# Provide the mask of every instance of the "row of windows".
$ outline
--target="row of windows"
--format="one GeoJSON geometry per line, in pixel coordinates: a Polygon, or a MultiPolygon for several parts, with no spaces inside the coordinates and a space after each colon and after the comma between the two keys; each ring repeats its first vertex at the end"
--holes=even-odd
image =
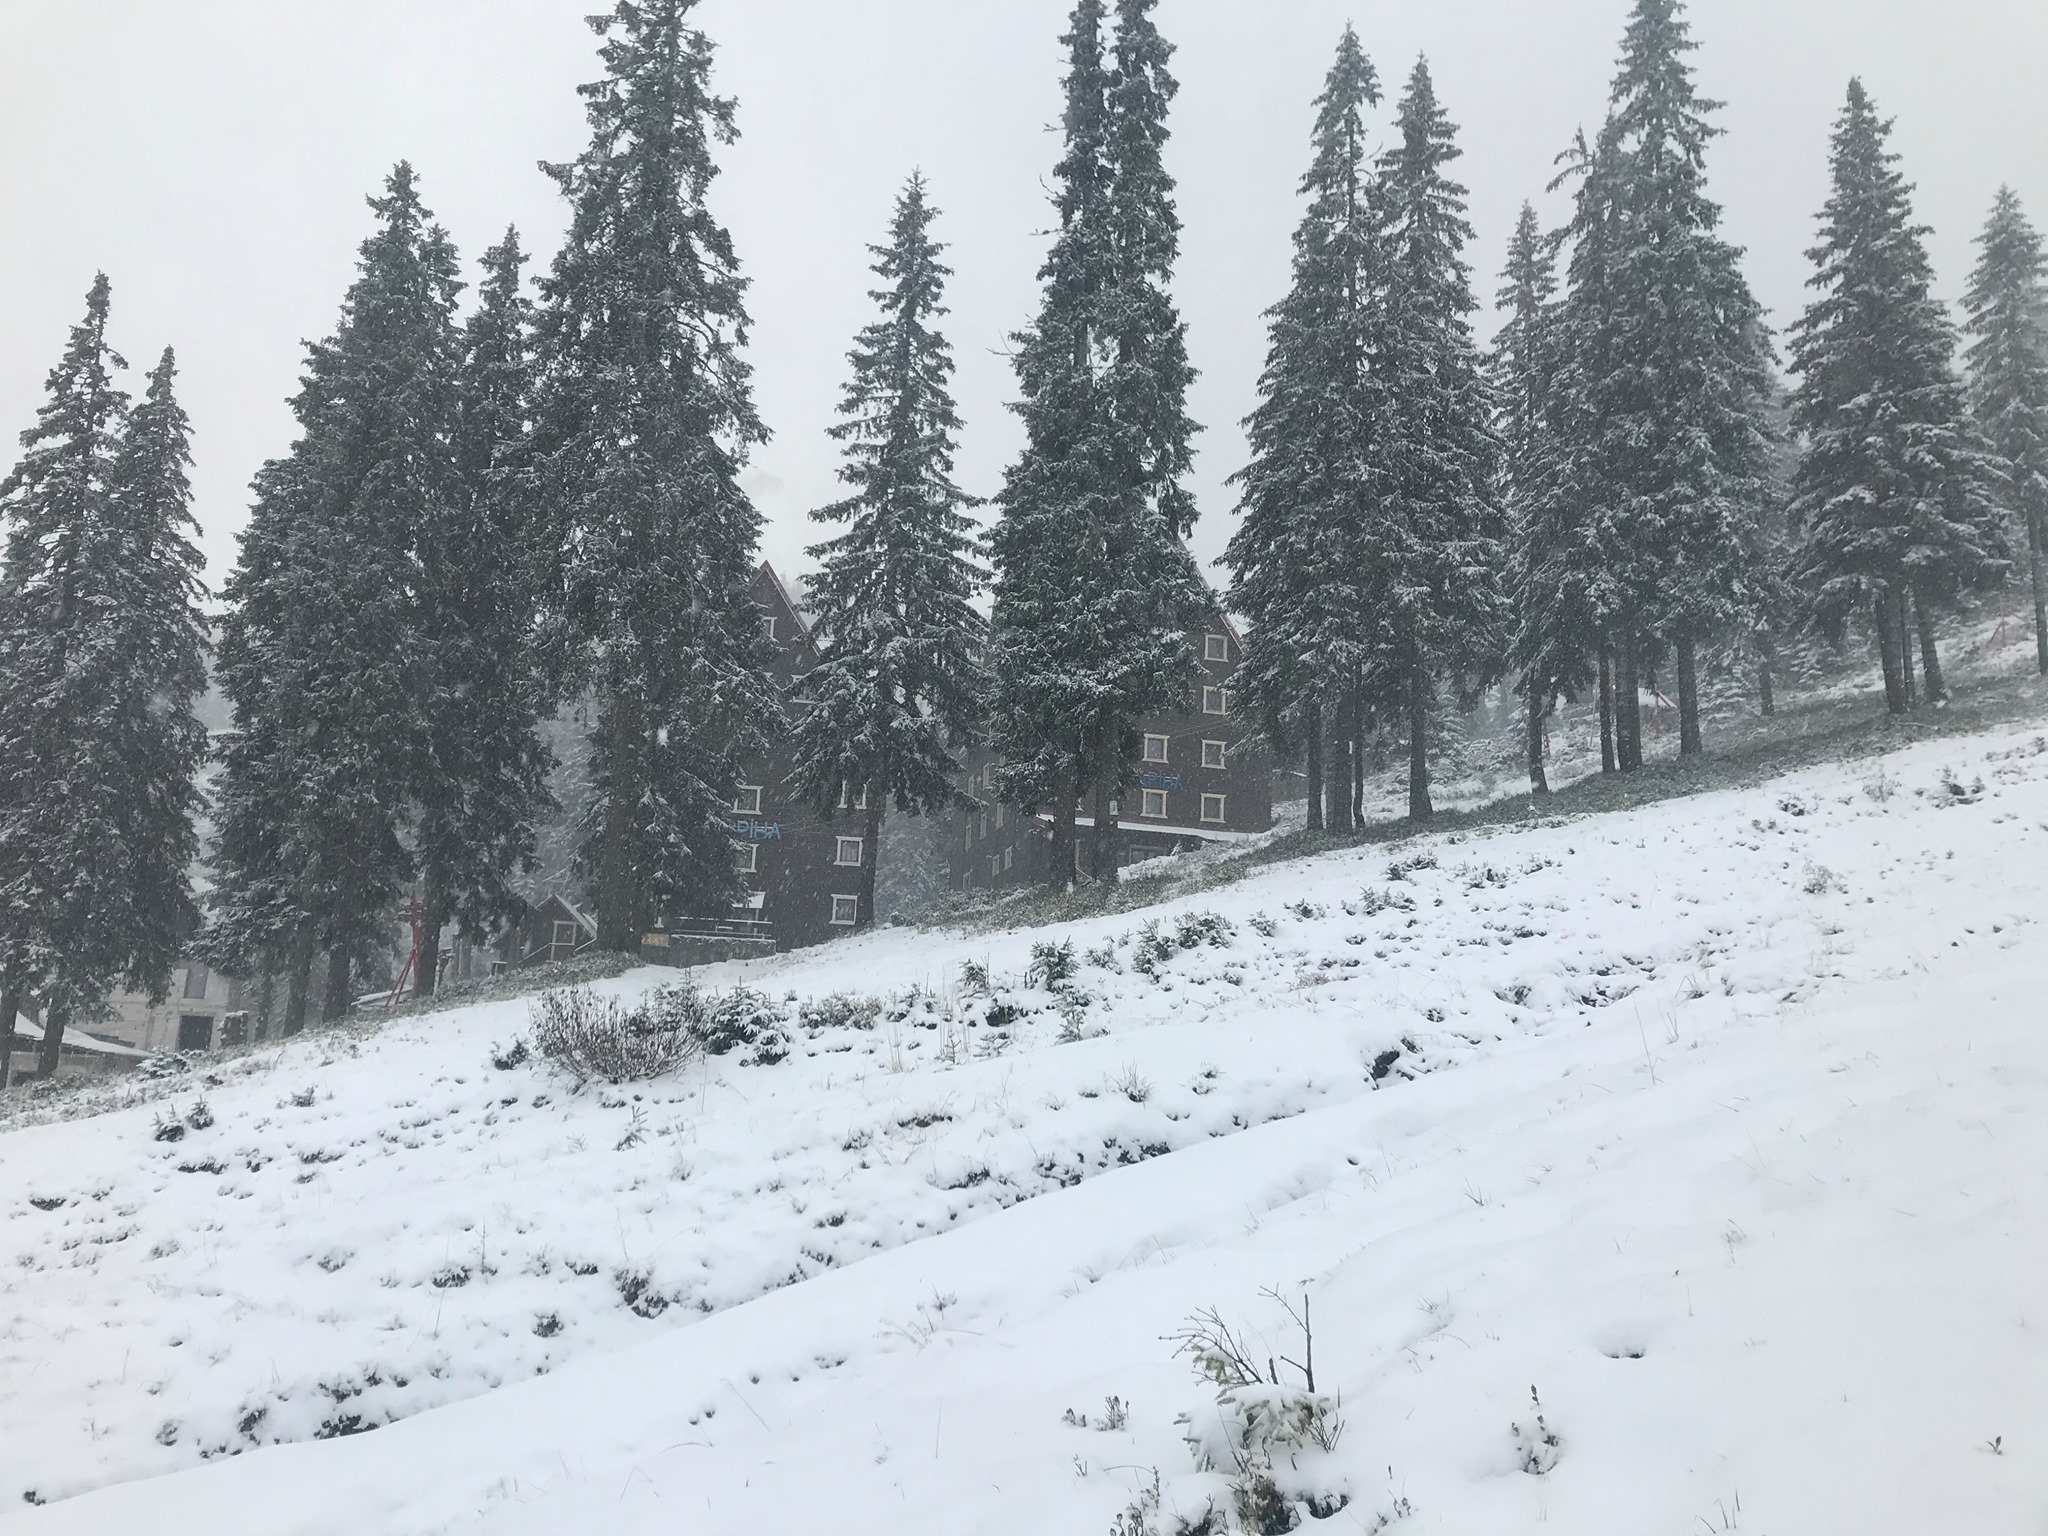
{"type": "MultiPolygon", "coordinates": [[[[735,813],[743,815],[758,815],[763,811],[763,786],[742,785],[736,787],[732,808],[735,813]]],[[[857,792],[842,784],[837,807],[842,810],[851,809],[865,810],[869,808],[869,789],[863,785],[857,792]]]]}
{"type": "MultiPolygon", "coordinates": [[[[1169,791],[1148,789],[1141,792],[1141,817],[1165,820],[1169,815],[1169,791]]],[[[1226,795],[1205,793],[1200,796],[1200,820],[1202,824],[1219,825],[1226,822],[1226,795]]]]}
{"type": "MultiPolygon", "coordinates": [[[[860,868],[864,861],[864,839],[860,837],[838,836],[835,841],[835,866],[860,868]]],[[[754,873],[759,871],[760,844],[749,842],[734,842],[735,869],[742,873],[754,873]]]]}
{"type": "MultiPolygon", "coordinates": [[[[1167,764],[1170,760],[1171,738],[1165,735],[1147,734],[1144,738],[1142,761],[1148,764],[1167,764]]],[[[1227,765],[1228,744],[1222,740],[1203,739],[1201,743],[1201,766],[1205,769],[1224,769],[1227,765]]]]}

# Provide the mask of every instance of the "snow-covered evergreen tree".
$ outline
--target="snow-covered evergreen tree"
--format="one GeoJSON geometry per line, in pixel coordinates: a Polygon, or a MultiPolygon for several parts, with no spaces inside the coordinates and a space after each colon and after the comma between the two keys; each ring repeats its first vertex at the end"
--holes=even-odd
{"type": "Polygon", "coordinates": [[[420,753],[411,784],[418,822],[413,839],[421,897],[421,954],[415,985],[422,996],[435,988],[440,933],[450,921],[477,942],[493,939],[524,907],[515,881],[534,859],[536,818],[546,807],[550,754],[538,731],[548,692],[540,664],[538,619],[549,589],[551,542],[539,509],[529,453],[533,377],[529,354],[530,306],[522,291],[524,260],[515,230],[484,254],[479,306],[463,330],[451,441],[453,477],[448,496],[419,530],[414,622],[420,650],[420,753]]]}
{"type": "Polygon", "coordinates": [[[1469,319],[1477,307],[1463,251],[1472,234],[1465,217],[1465,190],[1445,173],[1460,152],[1425,62],[1417,61],[1398,107],[1398,140],[1379,160],[1385,295],[1368,333],[1379,415],[1367,452],[1369,483],[1356,545],[1376,644],[1367,660],[1367,687],[1383,718],[1405,718],[1409,745],[1409,817],[1419,822],[1432,814],[1427,746],[1431,711],[1443,683],[1469,687],[1496,676],[1509,638],[1504,574],[1507,531],[1496,493],[1500,443],[1492,429],[1493,401],[1469,319]]]}
{"type": "Polygon", "coordinates": [[[1854,613],[1870,613],[1884,668],[1888,708],[1896,715],[1908,707],[1906,673],[1916,620],[1930,697],[1939,699],[1942,687],[1932,609],[1963,587],[1997,575],[2004,561],[1996,488],[2005,471],[1969,422],[1964,389],[1952,366],[1956,337],[1943,304],[1934,297],[1922,226],[1913,221],[1910,189],[1889,146],[1890,126],[1855,79],[1832,136],[1830,195],[1821,218],[1821,241],[1810,251],[1818,294],[1793,329],[1794,425],[1807,442],[1795,479],[1794,517],[1800,545],[1794,570],[1820,621],[1838,630],[1854,613]]]}
{"type": "Polygon", "coordinates": [[[2007,501],[2025,532],[2034,609],[2038,670],[2048,675],[2048,511],[2048,257],[2015,192],[2002,186],[1978,242],[1980,253],[1964,303],[1970,340],[1966,354],[1974,419],[2008,468],[2007,501]]]}
{"type": "Polygon", "coordinates": [[[708,207],[714,145],[734,139],[734,104],[711,90],[712,42],[689,22],[698,0],[620,0],[590,23],[602,39],[603,78],[582,88],[592,141],[577,160],[547,168],[570,204],[570,227],[542,288],[538,341],[543,371],[537,419],[542,478],[566,539],[565,613],[580,680],[597,698],[590,776],[597,793],[581,860],[596,900],[601,947],[632,952],[644,925],[661,913],[726,911],[739,888],[730,852],[732,799],[742,759],[761,751],[781,712],[759,614],[749,594],[760,516],[737,481],[748,448],[763,439],[744,359],[746,286],[729,236],[708,207]]]}
{"type": "Polygon", "coordinates": [[[808,595],[820,659],[802,681],[807,700],[796,722],[794,784],[829,814],[843,802],[865,803],[859,924],[871,925],[883,814],[888,803],[904,814],[930,815],[960,801],[954,752],[977,722],[985,625],[971,602],[982,578],[971,557],[974,535],[967,511],[974,500],[952,480],[959,419],[951,393],[953,352],[935,323],[945,314],[943,246],[930,233],[935,216],[922,177],[914,174],[896,203],[888,244],[871,247],[880,286],[870,293],[882,315],[859,333],[850,356],[852,371],[832,434],[844,447],[840,477],[852,494],[812,515],[847,527],[809,552],[821,563],[808,595]]]}
{"type": "Polygon", "coordinates": [[[1260,402],[1246,422],[1253,458],[1236,476],[1241,520],[1224,556],[1232,570],[1231,605],[1249,622],[1249,648],[1238,676],[1239,702],[1277,749],[1304,748],[1309,771],[1309,826],[1325,825],[1323,746],[1326,720],[1334,727],[1365,666],[1364,593],[1352,541],[1366,496],[1362,467],[1371,409],[1363,333],[1376,279],[1365,111],[1381,100],[1377,75],[1354,30],[1347,25],[1316,107],[1312,161],[1300,187],[1307,208],[1295,232],[1290,292],[1268,311],[1269,351],[1259,383],[1260,402]]]}
{"type": "Polygon", "coordinates": [[[203,682],[203,635],[186,477],[190,428],[174,397],[171,355],[152,373],[146,402],[132,414],[113,374],[125,365],[107,342],[110,283],[98,275],[32,427],[22,437],[24,457],[0,485],[0,522],[6,537],[0,572],[0,1087],[5,1085],[16,1011],[31,992],[44,1004],[45,1032],[38,1073],[55,1073],[68,1020],[94,1015],[121,981],[160,994],[195,911],[188,882],[197,794],[192,780],[206,745],[191,705],[203,682]]]}
{"type": "Polygon", "coordinates": [[[1497,301],[1507,316],[1496,338],[1492,363],[1502,451],[1502,485],[1510,527],[1508,590],[1515,626],[1510,658],[1521,674],[1520,689],[1526,704],[1527,758],[1532,794],[1548,794],[1544,757],[1546,722],[1558,695],[1573,696],[1593,680],[1592,658],[1598,647],[1597,626],[1588,591],[1584,519],[1562,471],[1566,426],[1559,397],[1558,316],[1555,242],[1542,229],[1533,206],[1524,203],[1513,235],[1497,301]]]}
{"type": "Polygon", "coordinates": [[[236,570],[227,583],[219,678],[236,714],[219,789],[210,953],[224,970],[285,969],[289,978],[285,1028],[303,1023],[315,950],[329,954],[324,1006],[331,1016],[349,1006],[351,961],[382,945],[392,906],[414,871],[406,836],[428,702],[427,671],[417,603],[421,531],[440,522],[455,492],[450,452],[460,348],[453,310],[460,285],[454,248],[421,203],[411,167],[401,162],[371,206],[377,217],[333,337],[312,345],[294,409],[302,434],[287,457],[264,466],[236,570]]]}
{"type": "Polygon", "coordinates": [[[1575,490],[1590,510],[1599,568],[1589,583],[1617,661],[1619,764],[1629,770],[1642,762],[1638,690],[1654,648],[1669,644],[1678,659],[1682,751],[1701,750],[1694,658],[1700,641],[1747,616],[1760,549],[1755,525],[1769,496],[1768,354],[1758,308],[1739,271],[1739,253],[1718,236],[1721,211],[1705,190],[1705,160],[1716,103],[1699,96],[1688,57],[1695,47],[1680,0],[1637,0],[1625,36],[1607,121],[1580,168],[1561,336],[1575,432],[1575,490]]]}
{"type": "Polygon", "coordinates": [[[1200,576],[1181,542],[1193,510],[1182,483],[1193,429],[1183,406],[1190,370],[1181,322],[1166,290],[1179,239],[1170,181],[1160,157],[1175,84],[1168,69],[1170,50],[1151,19],[1156,0],[1119,0],[1115,61],[1104,60],[1102,0],[1078,0],[1068,25],[1064,156],[1055,171],[1059,231],[1040,277],[1044,286],[1038,320],[1015,340],[1026,448],[1006,476],[991,546],[995,569],[993,725],[1001,792],[1016,804],[1051,807],[1055,819],[1050,878],[1063,886],[1071,866],[1076,801],[1093,789],[1096,828],[1090,870],[1100,879],[1115,878],[1113,798],[1133,774],[1133,717],[1184,698],[1196,666],[1185,632],[1207,606],[1200,576]]]}

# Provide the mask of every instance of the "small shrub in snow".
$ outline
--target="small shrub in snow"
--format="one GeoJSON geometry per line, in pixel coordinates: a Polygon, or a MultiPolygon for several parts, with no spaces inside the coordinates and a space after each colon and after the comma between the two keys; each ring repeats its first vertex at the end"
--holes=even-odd
{"type": "Polygon", "coordinates": [[[1389,864],[1386,877],[1389,882],[1407,881],[1418,871],[1438,868],[1437,859],[1432,853],[1422,852],[1403,859],[1394,860],[1389,864]]]}
{"type": "MultiPolygon", "coordinates": [[[[845,993],[835,993],[825,997],[808,1000],[800,1004],[797,1011],[797,1023],[806,1033],[814,1034],[831,1029],[850,1028],[864,1031],[873,1029],[882,1011],[882,1004],[877,999],[859,997],[845,993]]],[[[897,1017],[907,1016],[908,1009],[897,1017]]]]}
{"type": "Polygon", "coordinates": [[[1127,1064],[1122,1073],[1110,1081],[1110,1088],[1134,1104],[1142,1104],[1148,1101],[1154,1090],[1154,1085],[1142,1076],[1135,1064],[1127,1064]]]}
{"type": "MultiPolygon", "coordinates": [[[[743,1047],[756,1047],[769,1037],[779,1037],[781,1016],[775,1004],[763,994],[741,986],[726,994],[702,994],[689,984],[661,988],[650,994],[645,1006],[674,1016],[682,1028],[695,1032],[705,1050],[717,1057],[743,1047]]],[[[784,1044],[778,1052],[770,1051],[776,1061],[788,1053],[784,1044]]]]}
{"type": "Polygon", "coordinates": [[[651,1275],[644,1271],[622,1268],[614,1273],[614,1280],[624,1305],[641,1317],[651,1319],[663,1313],[669,1305],[669,1298],[653,1286],[651,1275]]]}
{"type": "Polygon", "coordinates": [[[1110,940],[1085,952],[1084,957],[1088,964],[1097,968],[1115,973],[1121,973],[1122,968],[1118,960],[1115,941],[1110,940]]]}
{"type": "Polygon", "coordinates": [[[533,1004],[531,1038],[541,1055],[583,1080],[640,1081],[670,1073],[700,1058],[706,1044],[698,1029],[704,1014],[694,987],[660,987],[632,1008],[583,987],[547,991],[533,1004]]]}
{"type": "Polygon", "coordinates": [[[990,989],[990,978],[986,965],[970,960],[962,963],[960,973],[960,984],[962,992],[971,995],[986,995],[990,989]]]}
{"type": "Polygon", "coordinates": [[[1031,950],[1031,963],[1028,975],[1032,983],[1053,992],[1079,972],[1074,942],[1068,940],[1059,942],[1045,941],[1034,943],[1031,950]]]}
{"type": "Polygon", "coordinates": [[[1216,912],[1206,911],[1182,913],[1176,923],[1174,938],[1179,949],[1188,950],[1203,946],[1224,947],[1231,943],[1235,930],[1229,920],[1216,912]]]}
{"type": "Polygon", "coordinates": [[[1248,919],[1248,925],[1258,934],[1263,937],[1273,937],[1277,931],[1277,922],[1262,910],[1252,914],[1248,919]]]}
{"type": "Polygon", "coordinates": [[[1532,1384],[1531,1395],[1534,1412],[1533,1424],[1526,1426],[1518,1422],[1511,1425],[1518,1452],[1520,1468],[1526,1473],[1539,1476],[1547,1474],[1557,1465],[1562,1443],[1560,1437],[1548,1427],[1536,1388],[1532,1384]]]}
{"type": "Polygon", "coordinates": [[[491,1058],[493,1067],[502,1071],[513,1070],[530,1060],[530,1052],[525,1038],[516,1038],[510,1047],[501,1048],[493,1044],[491,1058]]]}
{"type": "Polygon", "coordinates": [[[191,1071],[191,1063],[182,1055],[175,1053],[166,1053],[145,1058],[137,1067],[137,1075],[148,1080],[162,1080],[191,1071]]]}
{"type": "Polygon", "coordinates": [[[153,1139],[159,1142],[172,1143],[182,1140],[187,1131],[182,1121],[172,1116],[167,1116],[159,1112],[154,1121],[153,1139]]]}
{"type": "Polygon", "coordinates": [[[292,1106],[302,1108],[309,1108],[315,1103],[317,1092],[315,1085],[308,1085],[290,1095],[289,1101],[292,1106]]]}
{"type": "Polygon", "coordinates": [[[1325,908],[1306,899],[1301,899],[1284,905],[1284,909],[1299,920],[1306,921],[1317,920],[1325,916],[1325,908]]]}
{"type": "Polygon", "coordinates": [[[1825,866],[1809,863],[1806,867],[1801,888],[1806,894],[1820,896],[1845,887],[1841,879],[1825,866]]]}
{"type": "Polygon", "coordinates": [[[212,1127],[215,1123],[215,1118],[206,1100],[202,1097],[196,1101],[184,1117],[186,1126],[191,1130],[200,1131],[212,1127]]]}
{"type": "Polygon", "coordinates": [[[543,1338],[553,1337],[561,1332],[563,1326],[559,1313],[551,1311],[537,1314],[532,1329],[534,1335],[543,1338]]]}
{"type": "Polygon", "coordinates": [[[1981,799],[1985,792],[1985,785],[1981,776],[1966,784],[1949,767],[1945,766],[1940,770],[1940,792],[1936,804],[1945,805],[1971,804],[1981,799]]]}

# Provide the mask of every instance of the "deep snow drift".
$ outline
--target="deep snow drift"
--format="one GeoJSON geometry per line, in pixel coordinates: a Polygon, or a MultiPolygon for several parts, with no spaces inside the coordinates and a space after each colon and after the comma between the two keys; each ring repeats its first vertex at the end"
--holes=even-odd
{"type": "Polygon", "coordinates": [[[1149,914],[990,937],[896,932],[706,978],[760,989],[789,1023],[669,1083],[578,1092],[539,1063],[494,1067],[527,1015],[505,1003],[408,1020],[345,1052],[302,1040],[169,1117],[138,1110],[0,1136],[0,1494],[29,1532],[500,1532],[1174,1532],[1232,1508],[1247,1402],[1298,1406],[1302,1342],[1281,1303],[1311,1303],[1321,1435],[1271,1451],[1276,1495],[1336,1531],[2035,1531],[2048,1498],[2048,1311],[2036,1300],[2048,1243],[2048,1039],[2041,1028],[2048,870],[2048,743],[2024,730],[1950,742],[1630,814],[1321,856],[1149,914]],[[1287,1386],[1222,1402],[1167,1337],[1210,1307],[1287,1386]],[[1055,995],[1031,977],[1034,944],[1072,940],[1077,972],[1055,995]],[[879,1011],[818,1003],[840,992],[883,1001],[879,1011]]]}

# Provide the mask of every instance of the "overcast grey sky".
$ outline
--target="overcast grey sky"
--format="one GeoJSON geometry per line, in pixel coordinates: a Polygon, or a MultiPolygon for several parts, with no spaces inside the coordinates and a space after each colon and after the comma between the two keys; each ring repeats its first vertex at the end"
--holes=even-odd
{"type": "MultiPolygon", "coordinates": [[[[329,331],[369,219],[363,200],[400,156],[415,162],[426,198],[471,262],[511,222],[544,257],[562,226],[557,197],[534,163],[574,156],[585,140],[577,85],[595,72],[588,0],[0,0],[0,462],[8,462],[97,267],[113,278],[115,343],[140,367],[175,343],[196,433],[198,511],[216,585],[231,566],[254,469],[287,446],[302,340],[329,331]]],[[[1017,441],[1003,339],[1033,312],[1067,0],[705,0],[697,15],[720,46],[718,85],[738,99],[742,141],[726,152],[714,196],[750,275],[759,407],[775,438],[756,454],[747,482],[768,520],[763,552],[793,573],[820,532],[804,514],[835,495],[829,425],[852,332],[869,318],[866,243],[880,237],[895,189],[913,166],[928,174],[955,269],[950,330],[960,361],[964,483],[991,494],[1017,441]]],[[[1186,237],[1177,286],[1201,377],[1191,405],[1201,423],[1197,552],[1213,560],[1234,523],[1224,478],[1236,468],[1265,339],[1259,312],[1282,293],[1312,100],[1347,18],[1393,86],[1424,52],[1465,148],[1480,289],[1488,297],[1522,198],[1557,216],[1541,189],[1576,126],[1596,127],[1630,0],[1166,0],[1160,12],[1182,84],[1171,149],[1186,237]]],[[[1709,172],[1758,293],[1781,326],[1801,305],[1813,216],[1824,196],[1827,131],[1852,73],[1861,75],[1897,129],[1946,296],[1960,293],[1975,233],[2001,180],[2048,220],[2048,4],[2041,0],[1694,0],[1702,85],[1727,104],[1709,172]]]]}

